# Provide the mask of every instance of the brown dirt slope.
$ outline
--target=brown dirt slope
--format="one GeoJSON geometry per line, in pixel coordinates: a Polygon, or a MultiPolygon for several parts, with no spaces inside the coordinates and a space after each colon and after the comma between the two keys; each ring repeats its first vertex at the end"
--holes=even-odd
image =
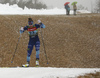
{"type": "MultiPolygon", "coordinates": [[[[70,16],[60,15],[42,15],[44,16],[38,15],[0,15],[0,67],[6,67],[11,66],[9,67],[16,66],[21,66],[21,65],[26,63],[27,50],[27,46],[29,37],[28,36],[27,31],[23,33],[19,44],[17,49],[15,57],[13,63],[11,63],[11,59],[15,50],[19,35],[19,31],[21,27],[23,27],[27,25],[27,19],[28,17],[32,17],[34,21],[34,23],[37,23],[37,20],[40,19],[46,25],[46,29],[42,29],[45,45],[47,56],[49,64],[47,66],[46,61],[47,63],[44,53],[42,43],[42,39],[40,33],[40,29],[39,31],[39,35],[41,43],[41,45],[40,52],[41,50],[40,57],[40,64],[43,68],[44,66],[57,67],[67,67],[71,68],[75,67],[82,68],[99,68],[100,66],[100,14],[85,14],[83,15],[79,15],[75,16],[71,15],[70,16]]],[[[30,66],[35,66],[35,49],[34,47],[33,53],[32,51],[30,66]]]]}

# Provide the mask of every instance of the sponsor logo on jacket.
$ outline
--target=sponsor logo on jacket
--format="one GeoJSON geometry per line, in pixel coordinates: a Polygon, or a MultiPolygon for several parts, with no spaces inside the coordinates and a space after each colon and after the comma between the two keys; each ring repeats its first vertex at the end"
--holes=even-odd
{"type": "Polygon", "coordinates": [[[34,31],[38,29],[35,27],[31,28],[28,28],[27,32],[28,31],[34,31]]]}

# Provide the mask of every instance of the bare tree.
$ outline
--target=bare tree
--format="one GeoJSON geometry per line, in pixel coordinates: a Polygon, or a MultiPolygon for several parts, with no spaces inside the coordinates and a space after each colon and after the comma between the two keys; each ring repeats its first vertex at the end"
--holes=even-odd
{"type": "Polygon", "coordinates": [[[30,0],[26,1],[22,0],[16,1],[18,0],[0,0],[0,3],[4,4],[9,3],[9,5],[17,4],[18,6],[24,9],[26,5],[27,8],[42,9],[42,8],[46,9],[48,7],[46,5],[40,2],[38,1],[40,0],[30,0]]]}
{"type": "Polygon", "coordinates": [[[96,0],[96,4],[95,13],[100,13],[100,0],[96,0]]]}
{"type": "Polygon", "coordinates": [[[88,10],[87,7],[82,6],[84,5],[79,5],[78,8],[78,10],[88,10]]]}
{"type": "Polygon", "coordinates": [[[39,3],[38,2],[38,0],[34,0],[35,4],[39,3]]]}
{"type": "Polygon", "coordinates": [[[33,2],[33,5],[35,9],[39,9],[43,8],[46,9],[48,7],[46,5],[40,2],[38,1],[40,0],[33,0],[34,4],[33,2]]]}

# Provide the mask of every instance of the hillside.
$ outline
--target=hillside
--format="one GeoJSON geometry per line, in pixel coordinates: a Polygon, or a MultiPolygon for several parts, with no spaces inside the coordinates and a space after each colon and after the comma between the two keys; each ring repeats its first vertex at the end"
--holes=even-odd
{"type": "MultiPolygon", "coordinates": [[[[40,19],[46,25],[46,29],[42,29],[45,45],[47,56],[49,62],[48,66],[46,63],[46,59],[44,53],[41,39],[40,30],[39,31],[39,35],[41,43],[41,47],[40,52],[41,50],[40,57],[40,64],[43,68],[44,66],[55,67],[60,67],[75,68],[73,67],[80,68],[100,68],[100,14],[82,14],[80,15],[75,16],[71,15],[70,16],[60,15],[41,15],[43,16],[39,15],[0,15],[0,67],[6,67],[11,66],[9,67],[16,66],[21,66],[21,65],[26,63],[27,50],[27,46],[29,37],[28,36],[27,31],[23,33],[19,44],[17,49],[15,58],[13,63],[11,63],[11,59],[13,56],[19,36],[20,36],[19,32],[20,28],[26,26],[27,24],[27,19],[28,17],[32,17],[34,21],[34,23],[37,23],[37,20],[40,19]]],[[[35,66],[35,50],[33,50],[31,57],[31,62],[30,66],[35,66]]]]}

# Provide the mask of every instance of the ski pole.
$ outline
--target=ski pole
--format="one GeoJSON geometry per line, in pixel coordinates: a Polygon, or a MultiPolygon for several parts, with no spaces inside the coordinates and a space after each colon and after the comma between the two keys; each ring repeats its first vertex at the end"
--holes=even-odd
{"type": "Polygon", "coordinates": [[[48,61],[46,52],[44,42],[42,33],[41,28],[40,26],[40,29],[42,40],[43,47],[45,55],[47,62],[48,65],[48,61]]]}
{"type": "Polygon", "coordinates": [[[11,63],[13,63],[14,57],[15,57],[15,53],[16,53],[19,42],[21,38],[21,33],[20,36],[18,39],[18,41],[14,52],[11,63]]]}

